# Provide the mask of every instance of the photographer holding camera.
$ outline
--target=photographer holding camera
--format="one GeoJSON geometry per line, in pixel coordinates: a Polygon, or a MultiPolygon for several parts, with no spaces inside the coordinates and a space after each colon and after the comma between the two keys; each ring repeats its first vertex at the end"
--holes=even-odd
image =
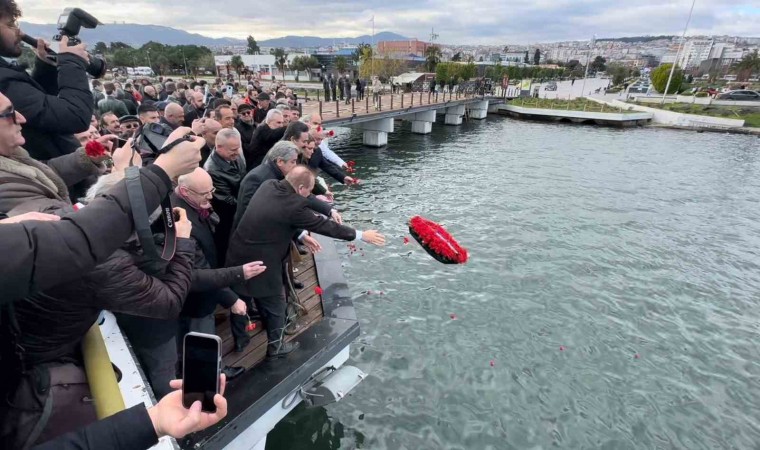
{"type": "MultiPolygon", "coordinates": [[[[56,64],[49,60],[49,52],[42,40],[38,38],[35,52],[37,59],[32,75],[16,65],[0,57],[0,89],[12,102],[16,108],[28,120],[23,130],[23,135],[27,143],[26,148],[32,157],[39,160],[46,160],[72,152],[79,148],[79,144],[72,134],[88,130],[94,107],[87,76],[90,59],[84,44],[69,46],[69,37],[63,35],[61,39],[56,64]]],[[[0,3],[0,56],[7,58],[17,58],[22,54],[21,41],[25,36],[18,26],[18,18],[22,15],[14,0],[7,0],[0,3]]]]}

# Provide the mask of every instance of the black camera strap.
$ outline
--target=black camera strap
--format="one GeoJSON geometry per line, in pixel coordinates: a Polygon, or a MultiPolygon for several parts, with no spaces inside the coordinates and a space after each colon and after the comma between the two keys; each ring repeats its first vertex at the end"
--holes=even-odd
{"type": "MultiPolygon", "coordinates": [[[[168,261],[173,258],[176,248],[176,229],[173,216],[171,201],[168,195],[161,201],[161,215],[164,223],[165,237],[163,248],[160,254],[156,246],[150,226],[149,214],[145,204],[145,197],[140,178],[140,168],[133,164],[134,155],[125,171],[125,179],[129,201],[131,206],[134,226],[138,239],[143,250],[144,255],[154,260],[162,259],[168,261]]],[[[136,151],[133,146],[133,156],[136,151]]]]}

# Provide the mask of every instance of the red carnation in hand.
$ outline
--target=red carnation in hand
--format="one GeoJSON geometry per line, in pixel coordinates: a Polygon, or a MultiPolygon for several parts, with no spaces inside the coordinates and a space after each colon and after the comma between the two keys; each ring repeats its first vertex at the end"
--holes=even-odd
{"type": "Polygon", "coordinates": [[[326,133],[328,137],[333,137],[335,134],[334,130],[330,130],[326,132],[326,133]]]}
{"type": "Polygon", "coordinates": [[[322,295],[323,293],[323,289],[320,287],[318,286],[314,288],[315,293],[318,295],[322,295]]]}
{"type": "Polygon", "coordinates": [[[91,158],[95,158],[103,156],[106,154],[106,149],[104,145],[97,141],[93,140],[88,142],[85,146],[85,151],[87,155],[91,158]]]}
{"type": "Polygon", "coordinates": [[[249,331],[254,331],[256,328],[256,324],[248,320],[248,323],[246,327],[246,331],[251,332],[249,331]]]}
{"type": "Polygon", "coordinates": [[[352,168],[355,166],[355,161],[351,160],[347,162],[347,165],[352,168]]]}

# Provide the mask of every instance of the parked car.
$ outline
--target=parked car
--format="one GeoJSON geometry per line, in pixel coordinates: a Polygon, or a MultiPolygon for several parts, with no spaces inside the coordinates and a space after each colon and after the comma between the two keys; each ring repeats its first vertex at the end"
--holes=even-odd
{"type": "Polygon", "coordinates": [[[549,82],[544,88],[544,90],[549,91],[556,91],[557,89],[557,83],[555,82],[549,82]]]}
{"type": "Polygon", "coordinates": [[[639,82],[630,86],[628,90],[628,93],[644,93],[644,94],[648,92],[650,88],[650,83],[645,83],[639,82]]]}
{"type": "Polygon", "coordinates": [[[755,91],[745,90],[735,90],[720,94],[715,98],[722,100],[749,101],[760,101],[760,93],[755,91]]]}

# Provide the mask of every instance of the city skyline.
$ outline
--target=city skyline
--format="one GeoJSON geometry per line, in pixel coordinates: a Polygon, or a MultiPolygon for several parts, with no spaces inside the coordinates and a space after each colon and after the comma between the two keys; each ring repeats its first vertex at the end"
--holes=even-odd
{"type": "MultiPolygon", "coordinates": [[[[444,0],[424,2],[414,7],[394,0],[364,2],[360,4],[347,0],[332,1],[330,10],[319,4],[297,0],[281,0],[277,7],[285,14],[276,14],[272,8],[262,8],[240,0],[226,0],[216,9],[201,9],[203,5],[196,0],[166,0],[160,3],[144,0],[138,0],[124,4],[130,13],[126,16],[114,2],[97,0],[88,2],[76,1],[65,4],[85,9],[106,24],[114,21],[168,26],[211,37],[228,37],[242,39],[251,34],[258,40],[294,35],[347,38],[371,33],[370,17],[375,16],[375,30],[390,31],[421,40],[429,40],[430,30],[434,27],[440,44],[484,45],[545,43],[588,39],[594,33],[599,38],[670,34],[681,34],[691,1],[658,2],[653,0],[640,0],[634,4],[616,6],[604,0],[551,0],[517,1],[505,6],[501,0],[482,0],[474,4],[444,0]],[[308,26],[294,27],[301,17],[309,17],[308,26]],[[199,8],[187,8],[197,3],[199,8]]],[[[688,35],[724,35],[754,37],[760,35],[760,7],[745,1],[716,0],[711,2],[697,1],[688,35]]],[[[62,9],[60,2],[50,0],[18,0],[23,15],[22,20],[35,23],[54,23],[62,9]]]]}

